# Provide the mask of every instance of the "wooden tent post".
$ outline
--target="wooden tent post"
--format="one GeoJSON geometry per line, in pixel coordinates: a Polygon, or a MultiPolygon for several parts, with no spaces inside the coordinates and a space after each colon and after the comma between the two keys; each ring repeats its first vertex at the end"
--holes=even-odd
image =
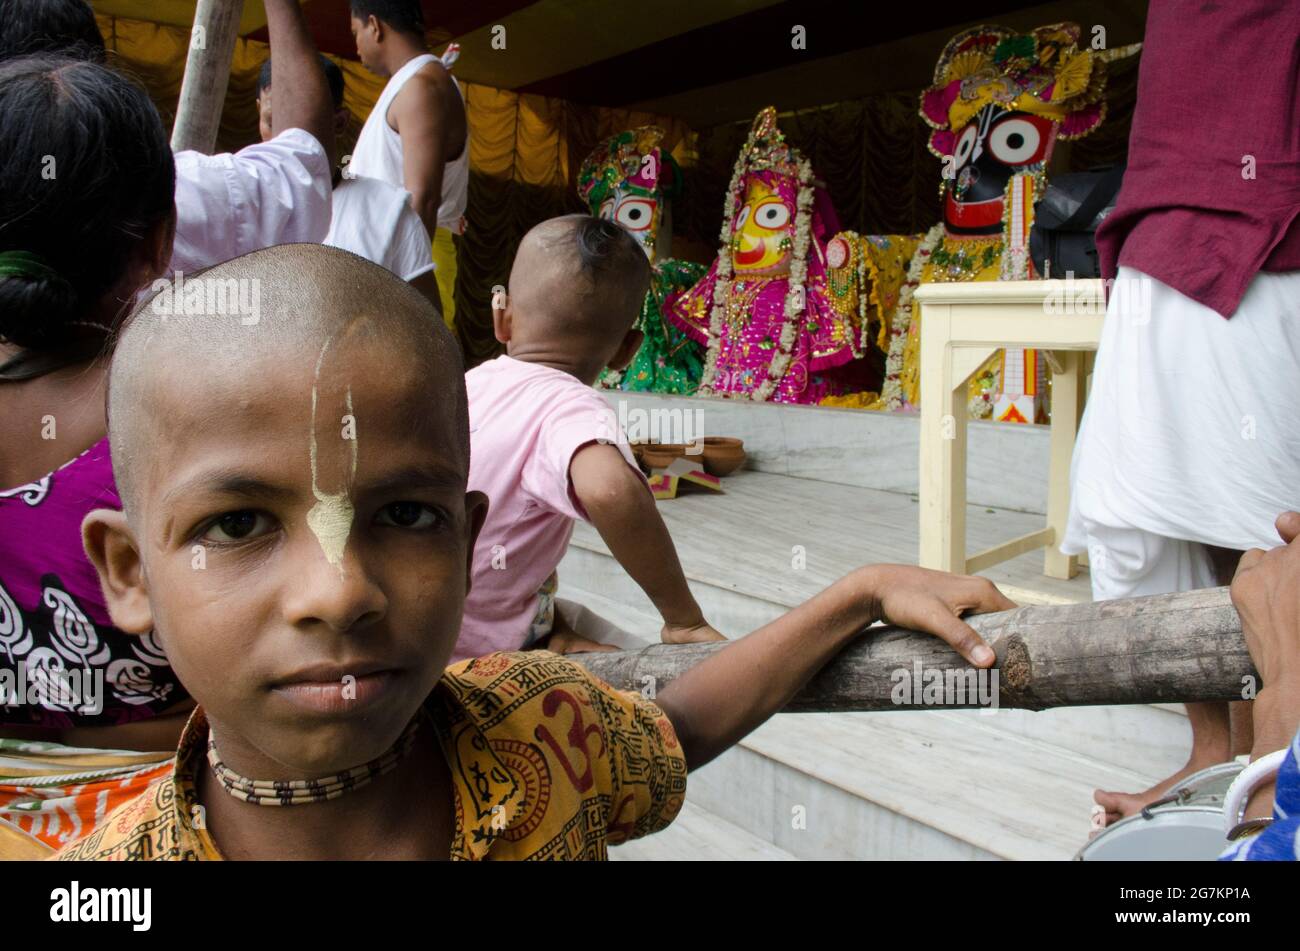
{"type": "MultiPolygon", "coordinates": [[[[1225,587],[1105,602],[1026,607],[967,619],[993,647],[998,657],[997,707],[1036,709],[1062,706],[1239,700],[1251,698],[1261,685],[1248,653],[1239,619],[1225,587]]],[[[837,712],[976,707],[990,706],[991,679],[978,683],[963,660],[937,638],[901,628],[876,628],[836,657],[787,706],[784,712],[837,712]],[[939,693],[924,689],[937,682],[939,693]],[[954,696],[959,683],[965,698],[954,696]]],[[[651,695],[726,644],[658,645],[638,651],[578,654],[570,657],[613,686],[651,695]]]]}
{"type": "Polygon", "coordinates": [[[194,150],[210,154],[215,148],[219,123],[225,99],[234,47],[244,0],[198,0],[185,70],[174,124],[171,144],[174,151],[194,150]]]}

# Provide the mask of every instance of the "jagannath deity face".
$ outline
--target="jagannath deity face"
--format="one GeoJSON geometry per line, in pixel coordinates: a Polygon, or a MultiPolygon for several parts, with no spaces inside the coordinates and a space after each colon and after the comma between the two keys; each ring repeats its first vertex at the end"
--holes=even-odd
{"type": "Polygon", "coordinates": [[[653,258],[661,215],[661,206],[653,191],[624,184],[605,198],[596,213],[598,217],[613,221],[631,233],[641,245],[647,256],[653,258]]]}
{"type": "Polygon", "coordinates": [[[774,189],[757,177],[750,179],[745,190],[743,204],[733,223],[731,248],[733,269],[737,274],[760,275],[782,274],[789,271],[795,228],[795,206],[774,189]]]}
{"type": "Polygon", "coordinates": [[[1021,111],[1008,111],[993,104],[982,108],[962,129],[956,131],[950,169],[953,178],[947,183],[944,213],[946,228],[950,233],[972,235],[997,235],[1003,230],[1004,197],[1008,183],[1015,174],[1039,172],[1049,158],[1057,127],[1055,120],[1021,111]]]}

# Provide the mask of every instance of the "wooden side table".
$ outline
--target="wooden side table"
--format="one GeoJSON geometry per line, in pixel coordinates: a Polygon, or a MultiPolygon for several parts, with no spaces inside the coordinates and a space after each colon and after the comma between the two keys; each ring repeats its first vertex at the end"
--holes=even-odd
{"type": "Polygon", "coordinates": [[[1078,572],[1078,558],[1060,553],[1070,503],[1069,466],[1085,399],[1085,353],[1097,350],[1106,309],[1101,280],[1089,279],[922,284],[913,297],[921,319],[920,376],[920,566],[962,573],[974,573],[1037,548],[1046,547],[1045,575],[1066,580],[1078,572]],[[1044,528],[968,556],[966,550],[967,381],[994,352],[1005,347],[1034,348],[1044,352],[1052,373],[1050,454],[1047,523],[1044,528]]]}

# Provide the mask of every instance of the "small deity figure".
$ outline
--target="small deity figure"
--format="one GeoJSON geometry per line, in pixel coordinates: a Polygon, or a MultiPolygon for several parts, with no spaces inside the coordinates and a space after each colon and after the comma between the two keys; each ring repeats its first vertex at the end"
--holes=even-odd
{"type": "Polygon", "coordinates": [[[606,388],[688,395],[696,391],[703,369],[702,348],[663,317],[668,303],[696,283],[706,270],[703,265],[671,258],[671,200],[680,193],[681,172],[671,155],[660,146],[665,133],[660,127],[648,126],[622,132],[601,142],[582,165],[578,179],[578,193],[593,215],[614,221],[629,231],[640,243],[651,261],[652,278],[637,325],[644,340],[626,370],[606,370],[598,383],[606,388]]]}

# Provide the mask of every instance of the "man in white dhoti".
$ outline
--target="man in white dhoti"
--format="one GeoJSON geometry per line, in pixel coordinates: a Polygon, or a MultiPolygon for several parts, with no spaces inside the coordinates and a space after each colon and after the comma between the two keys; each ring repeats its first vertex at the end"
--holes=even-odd
{"type": "MultiPolygon", "coordinates": [[[[1300,102],[1296,101],[1295,51],[1300,48],[1300,7],[1282,0],[1250,0],[1189,16],[1172,3],[1152,3],[1149,13],[1127,171],[1117,205],[1097,235],[1104,276],[1116,275],[1073,465],[1071,513],[1062,551],[1088,554],[1094,595],[1097,600],[1179,591],[1228,583],[1243,550],[1277,546],[1278,514],[1300,507],[1300,153],[1300,102]]],[[[1137,812],[1187,775],[1250,749],[1249,716],[1230,718],[1228,703],[1187,704],[1194,744],[1185,769],[1139,794],[1098,791],[1095,798],[1110,820],[1137,812]]],[[[1246,683],[1241,697],[1250,700],[1258,686],[1246,683]]]]}

